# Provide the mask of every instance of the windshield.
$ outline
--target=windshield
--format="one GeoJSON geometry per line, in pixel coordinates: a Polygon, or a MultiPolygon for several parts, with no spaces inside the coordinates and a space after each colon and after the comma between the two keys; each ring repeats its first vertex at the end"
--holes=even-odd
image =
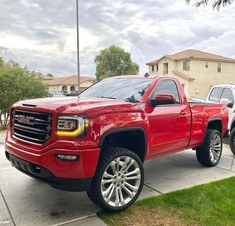
{"type": "Polygon", "coordinates": [[[122,78],[109,78],[101,81],[97,83],[83,92],[80,96],[81,97],[98,97],[103,98],[120,99],[129,102],[139,102],[141,98],[144,94],[149,85],[152,81],[153,80],[148,79],[130,78],[132,79],[122,78]]]}

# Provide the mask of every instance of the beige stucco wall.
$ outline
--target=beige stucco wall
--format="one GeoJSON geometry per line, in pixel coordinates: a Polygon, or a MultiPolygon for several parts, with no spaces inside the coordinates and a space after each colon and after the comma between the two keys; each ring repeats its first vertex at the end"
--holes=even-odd
{"type": "Polygon", "coordinates": [[[184,85],[184,90],[187,97],[188,99],[189,95],[190,85],[188,80],[177,75],[172,72],[175,71],[177,66],[177,64],[176,62],[171,60],[167,58],[163,58],[158,64],[158,71],[156,71],[156,64],[153,73],[152,68],[153,67],[149,66],[149,72],[151,75],[168,76],[177,78],[180,82],[180,83],[184,85]],[[168,63],[168,74],[163,74],[163,65],[164,63],[168,63]]]}
{"type": "Polygon", "coordinates": [[[191,96],[200,97],[205,98],[210,90],[211,86],[219,84],[228,83],[235,83],[235,74],[232,72],[235,72],[235,64],[233,63],[227,63],[221,62],[221,69],[222,69],[221,73],[217,73],[217,66],[218,62],[208,62],[208,68],[205,67],[206,61],[192,60],[191,62],[191,66],[190,75],[196,79],[189,85],[191,86],[190,93],[191,96]],[[199,93],[195,92],[199,89],[199,93]]]}
{"type": "Polygon", "coordinates": [[[152,68],[150,65],[149,69],[149,73],[155,75],[164,75],[163,72],[164,63],[168,63],[168,74],[170,74],[174,69],[175,71],[175,62],[167,58],[163,58],[158,64],[158,71],[156,71],[156,66],[155,64],[154,72],[152,72],[152,68]]]}
{"type": "MultiPolygon", "coordinates": [[[[51,91],[62,91],[62,87],[64,86],[61,85],[55,85],[51,86],[48,86],[50,92],[51,91]]],[[[83,90],[91,86],[93,83],[89,81],[81,83],[81,89],[83,90]]],[[[71,87],[74,85],[66,85],[67,87],[68,94],[71,93],[71,87]]],[[[78,89],[78,87],[76,84],[75,86],[75,91],[79,90],[78,89]]]]}
{"type": "MultiPolygon", "coordinates": [[[[178,78],[181,84],[185,84],[185,91],[187,98],[206,98],[211,86],[218,84],[229,83],[235,83],[235,63],[228,63],[220,62],[222,70],[220,74],[217,71],[217,66],[218,62],[205,61],[199,60],[193,60],[195,59],[190,60],[190,71],[183,71],[183,61],[174,61],[167,59],[162,59],[159,63],[159,68],[158,72],[152,72],[151,68],[153,67],[149,66],[149,73],[156,75],[163,75],[163,63],[168,62],[169,71],[168,75],[178,78]],[[177,71],[184,74],[196,79],[194,81],[190,81],[181,77],[182,76],[174,75],[173,71],[177,71]],[[208,62],[208,68],[205,67],[206,62],[208,62]]],[[[156,71],[156,66],[155,69],[156,71]]]]}
{"type": "Polygon", "coordinates": [[[55,91],[59,90],[59,86],[48,86],[49,91],[55,91]]]}
{"type": "Polygon", "coordinates": [[[87,88],[88,87],[89,87],[95,83],[93,82],[88,81],[81,83],[81,87],[87,88]]]}

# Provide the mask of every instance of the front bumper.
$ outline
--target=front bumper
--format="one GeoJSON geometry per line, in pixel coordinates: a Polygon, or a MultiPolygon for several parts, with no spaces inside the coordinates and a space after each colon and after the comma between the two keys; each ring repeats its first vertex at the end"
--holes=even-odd
{"type": "Polygon", "coordinates": [[[62,190],[71,191],[85,191],[90,189],[92,178],[74,179],[64,178],[60,178],[56,177],[48,170],[43,167],[40,166],[30,162],[26,161],[6,152],[5,151],[7,159],[11,162],[14,167],[20,171],[30,176],[41,180],[47,183],[53,187],[54,188],[62,190]]]}
{"type": "MultiPolygon", "coordinates": [[[[39,151],[35,149],[32,145],[25,144],[17,141],[8,136],[6,142],[5,149],[7,158],[11,161],[14,167],[23,172],[33,177],[36,177],[48,183],[53,187],[65,190],[76,191],[80,191],[89,190],[92,179],[95,174],[96,169],[98,162],[100,152],[100,148],[85,149],[81,149],[75,145],[70,145],[71,147],[64,146],[58,144],[62,144],[56,141],[49,147],[44,151],[39,151]],[[77,161],[63,161],[56,158],[57,154],[77,155],[79,157],[77,161]]],[[[72,141],[68,141],[68,143],[72,143],[72,141]]]]}

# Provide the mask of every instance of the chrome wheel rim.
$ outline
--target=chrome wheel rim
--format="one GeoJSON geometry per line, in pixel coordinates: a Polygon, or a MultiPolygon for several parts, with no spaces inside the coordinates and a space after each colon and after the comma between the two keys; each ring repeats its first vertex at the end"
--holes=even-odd
{"type": "Polygon", "coordinates": [[[219,134],[214,134],[212,137],[210,145],[210,158],[212,163],[214,164],[218,162],[220,158],[222,149],[222,142],[219,134]]]}
{"type": "Polygon", "coordinates": [[[141,171],[139,166],[135,159],[128,156],[120,156],[115,159],[109,164],[105,170],[101,180],[101,193],[104,200],[107,204],[113,207],[121,207],[129,203],[134,198],[138,191],[140,186],[141,178],[141,171]]]}

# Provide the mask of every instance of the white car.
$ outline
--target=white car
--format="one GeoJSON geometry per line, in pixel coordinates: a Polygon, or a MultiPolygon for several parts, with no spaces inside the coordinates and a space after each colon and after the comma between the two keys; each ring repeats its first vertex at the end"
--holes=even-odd
{"type": "Polygon", "coordinates": [[[51,90],[53,91],[49,91],[50,96],[53,97],[64,97],[65,96],[62,91],[58,90],[51,90]]]}
{"type": "Polygon", "coordinates": [[[234,154],[235,156],[235,85],[231,84],[222,84],[220,85],[216,85],[212,87],[207,97],[206,102],[221,103],[227,104],[229,113],[228,130],[229,135],[230,133],[230,146],[231,150],[234,154]]]}

